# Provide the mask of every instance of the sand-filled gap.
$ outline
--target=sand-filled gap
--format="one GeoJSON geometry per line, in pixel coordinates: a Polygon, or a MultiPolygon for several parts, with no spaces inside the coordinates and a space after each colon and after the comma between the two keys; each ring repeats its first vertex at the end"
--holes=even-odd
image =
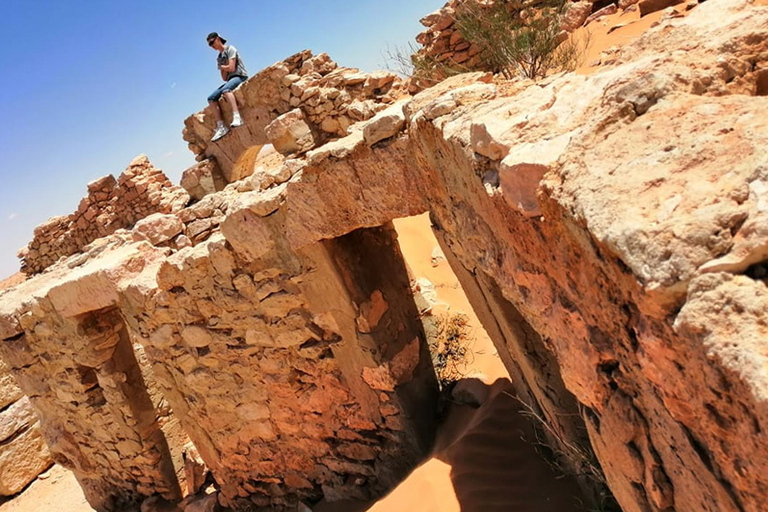
{"type": "MultiPolygon", "coordinates": [[[[442,411],[434,448],[430,457],[386,497],[373,505],[351,504],[345,510],[367,510],[379,512],[408,509],[418,502],[420,511],[448,512],[466,510],[500,511],[515,510],[556,511],[581,510],[587,500],[582,496],[576,481],[554,467],[552,453],[532,412],[518,396],[521,391],[528,394],[529,388],[522,380],[524,375],[510,355],[515,353],[509,346],[509,330],[516,330],[516,337],[535,338],[536,334],[520,316],[485,298],[491,291],[482,289],[478,281],[462,279],[453,272],[450,256],[444,253],[433,232],[428,214],[394,220],[399,246],[408,269],[420,315],[428,337],[443,336],[439,343],[431,343],[433,362],[439,374],[439,355],[434,350],[445,345],[446,332],[463,346],[461,351],[454,350],[447,357],[454,357],[452,381],[443,382],[442,411]],[[505,340],[502,350],[497,349],[492,339],[505,340]],[[497,318],[508,320],[509,324],[501,326],[497,318]]],[[[576,405],[571,395],[566,393],[564,400],[570,399],[575,409],[576,405]]],[[[551,367],[553,360],[542,371],[552,372],[551,367]]]]}

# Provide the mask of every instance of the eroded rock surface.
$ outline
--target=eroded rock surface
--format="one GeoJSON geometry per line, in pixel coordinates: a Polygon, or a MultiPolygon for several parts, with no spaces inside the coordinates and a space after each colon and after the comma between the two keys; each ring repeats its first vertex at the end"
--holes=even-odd
{"type": "MultiPolygon", "coordinates": [[[[107,500],[173,491],[173,481],[146,452],[170,461],[141,388],[126,388],[131,371],[115,351],[130,339],[142,345],[165,398],[219,484],[223,504],[295,505],[298,501],[374,496],[415,463],[429,430],[434,381],[407,276],[389,221],[429,210],[441,248],[514,379],[520,399],[547,424],[550,442],[574,474],[592,474],[585,487],[604,477],[624,511],[760,511],[768,498],[767,375],[765,365],[766,232],[762,229],[768,199],[766,101],[759,93],[767,64],[768,10],[740,0],[721,0],[696,6],[687,17],[667,17],[638,41],[612,53],[612,62],[591,75],[559,74],[537,83],[494,84],[482,72],[456,77],[387,109],[384,101],[345,130],[326,132],[310,151],[268,164],[178,213],[171,240],[138,231],[114,233],[0,297],[0,349],[41,416],[42,430],[55,457],[68,460],[100,508],[111,509],[107,500]]],[[[306,88],[298,97],[287,84],[336,77],[330,59],[302,54],[253,77],[266,88],[250,116],[253,126],[225,145],[207,145],[208,119],[202,113],[188,119],[186,136],[196,154],[236,161],[244,151],[264,143],[263,126],[320,93],[306,88]]],[[[370,80],[340,72],[349,86],[370,80]]]]}
{"type": "Polygon", "coordinates": [[[48,448],[42,438],[37,418],[28,399],[17,386],[9,369],[4,362],[0,360],[0,496],[10,496],[18,493],[53,463],[48,448]]]}

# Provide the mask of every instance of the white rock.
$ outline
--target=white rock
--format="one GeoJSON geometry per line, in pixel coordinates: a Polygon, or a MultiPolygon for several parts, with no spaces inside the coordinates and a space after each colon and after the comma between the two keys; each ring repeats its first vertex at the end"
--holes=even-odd
{"type": "Polygon", "coordinates": [[[411,100],[401,100],[377,114],[371,119],[364,124],[362,130],[365,143],[370,146],[385,139],[392,137],[402,130],[405,125],[405,119],[404,108],[411,100]]]}
{"type": "Polygon", "coordinates": [[[138,221],[134,227],[133,231],[144,236],[154,245],[158,245],[167,241],[182,233],[184,226],[182,222],[176,215],[156,213],[138,221]]]}

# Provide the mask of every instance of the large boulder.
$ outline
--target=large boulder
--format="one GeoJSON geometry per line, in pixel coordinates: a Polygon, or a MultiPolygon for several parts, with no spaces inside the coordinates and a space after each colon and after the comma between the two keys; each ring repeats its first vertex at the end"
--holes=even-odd
{"type": "Polygon", "coordinates": [[[280,116],[266,127],[265,132],[270,142],[277,151],[285,155],[303,153],[315,147],[316,143],[315,135],[306,118],[302,110],[298,108],[280,116]]]}

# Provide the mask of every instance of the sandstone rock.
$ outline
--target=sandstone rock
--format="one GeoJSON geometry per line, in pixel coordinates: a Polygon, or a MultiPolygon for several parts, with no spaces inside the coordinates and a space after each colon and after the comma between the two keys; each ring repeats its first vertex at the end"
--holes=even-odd
{"type": "Polygon", "coordinates": [[[18,493],[53,463],[50,454],[38,428],[33,426],[14,439],[12,443],[0,446],[0,496],[10,496],[18,493]]]}
{"type": "Polygon", "coordinates": [[[590,16],[592,12],[592,3],[587,1],[578,1],[570,4],[565,13],[562,23],[562,28],[567,31],[571,32],[582,26],[590,16]]]}
{"type": "Polygon", "coordinates": [[[408,100],[404,100],[396,103],[375,115],[372,119],[364,123],[362,130],[365,141],[369,146],[396,135],[405,126],[405,119],[404,108],[408,104],[408,100]]]}
{"type": "Polygon", "coordinates": [[[21,399],[24,395],[18,387],[6,363],[0,358],[0,409],[4,409],[9,405],[21,399]]]}
{"type": "Polygon", "coordinates": [[[303,113],[300,109],[296,109],[284,114],[268,125],[265,129],[266,136],[277,151],[285,155],[305,152],[311,149],[316,145],[315,136],[308,124],[303,113]]]}
{"type": "Polygon", "coordinates": [[[544,176],[563,153],[570,140],[570,136],[566,134],[539,143],[527,144],[522,144],[502,160],[499,166],[499,184],[505,200],[510,207],[529,217],[541,215],[541,211],[536,198],[537,191],[544,176]]]}
{"type": "Polygon", "coordinates": [[[214,159],[205,159],[198,163],[183,172],[180,185],[189,193],[191,198],[196,200],[200,200],[206,195],[222,190],[225,186],[225,182],[220,170],[214,159]]]}
{"type": "Polygon", "coordinates": [[[446,261],[445,255],[440,247],[436,246],[432,251],[430,258],[431,266],[436,267],[442,263],[446,261]]]}
{"type": "Polygon", "coordinates": [[[478,378],[464,378],[457,382],[451,391],[451,397],[457,404],[468,405],[475,407],[481,406],[488,398],[490,394],[490,387],[478,378]]]}
{"type": "Polygon", "coordinates": [[[156,213],[138,221],[134,227],[134,232],[144,236],[154,245],[159,245],[172,239],[183,232],[184,226],[180,219],[175,215],[167,215],[156,213]]]}
{"type": "Polygon", "coordinates": [[[165,175],[158,169],[154,168],[145,155],[137,156],[116,180],[111,175],[90,183],[88,194],[81,202],[77,210],[70,215],[54,218],[37,228],[24,256],[25,272],[38,273],[46,269],[62,257],[74,255],[83,252],[89,244],[103,237],[117,232],[121,229],[132,228],[137,221],[153,213],[171,213],[181,211],[189,201],[190,197],[182,187],[173,186],[165,175]]]}
{"type": "Polygon", "coordinates": [[[206,465],[193,443],[187,443],[184,447],[183,451],[184,469],[184,474],[187,487],[187,491],[188,495],[194,495],[201,491],[210,473],[210,469],[206,465]]]}
{"type": "Polygon", "coordinates": [[[365,142],[362,130],[356,130],[347,136],[328,143],[308,153],[306,160],[309,165],[317,166],[331,157],[339,159],[347,157],[365,142]]]}
{"type": "MultiPolygon", "coordinates": [[[[110,366],[132,359],[115,357],[116,333],[127,334],[144,344],[171,407],[180,417],[221,488],[220,503],[233,507],[246,498],[265,508],[360,493],[381,482],[391,449],[399,461],[415,462],[411,419],[431,401],[408,404],[402,390],[433,390],[408,288],[408,277],[389,224],[392,219],[429,211],[444,252],[515,380],[520,399],[542,415],[557,453],[580,446],[579,465],[594,452],[623,510],[761,510],[768,486],[765,396],[765,197],[765,99],[756,95],[768,13],[735,0],[706,3],[607,55],[614,64],[590,75],[560,74],[539,82],[485,84],[479,75],[458,77],[418,94],[407,107],[408,134],[377,145],[364,145],[363,131],[321,147],[300,159],[279,200],[257,204],[263,193],[230,187],[183,214],[195,246],[172,253],[114,235],[80,261],[65,262],[0,297],[0,347],[26,392],[40,399],[65,431],[54,435],[56,453],[73,460],[91,495],[107,496],[124,481],[143,495],[155,494],[161,477],[150,462],[162,455],[134,453],[154,427],[151,407],[134,416],[122,389],[128,377],[110,366]],[[114,436],[84,438],[83,416],[114,436]],[[184,331],[195,326],[212,334],[204,341],[184,342],[184,331]],[[118,407],[97,409],[96,383],[118,407]],[[90,330],[105,318],[125,318],[125,326],[90,330]],[[52,386],[44,371],[49,364],[68,381],[52,386]],[[146,482],[140,484],[121,462],[126,457],[146,482]],[[378,443],[359,442],[373,431],[378,443]]],[[[299,73],[308,55],[299,55],[262,74],[264,93],[253,96],[269,105],[265,119],[286,110],[284,77],[299,73]]],[[[334,69],[324,77],[313,70],[289,85],[306,98],[307,124],[322,125],[323,92],[346,75],[334,69]]],[[[387,103],[352,90],[366,87],[360,78],[338,95],[342,111],[355,103],[355,116],[373,115],[387,103]]],[[[264,134],[244,130],[227,152],[254,146],[264,134]]],[[[204,138],[207,121],[192,118],[186,138],[204,138]]],[[[576,459],[561,462],[577,473],[576,459]]],[[[417,297],[422,313],[430,305],[417,297]]]]}
{"type": "Polygon", "coordinates": [[[638,4],[640,11],[640,16],[645,16],[651,13],[662,10],[666,8],[683,3],[683,0],[640,0],[638,4]]]}
{"type": "Polygon", "coordinates": [[[6,441],[17,433],[28,428],[38,421],[27,396],[19,400],[0,412],[0,442],[6,441]]]}
{"type": "Polygon", "coordinates": [[[358,331],[364,333],[371,333],[378,325],[382,317],[389,309],[389,305],[383,296],[380,290],[376,290],[371,296],[369,300],[360,305],[360,314],[356,320],[358,331]]]}
{"type": "Polygon", "coordinates": [[[616,4],[611,4],[607,6],[600,9],[592,14],[585,20],[584,24],[587,25],[592,22],[602,17],[614,14],[618,12],[618,8],[616,4]]]}

